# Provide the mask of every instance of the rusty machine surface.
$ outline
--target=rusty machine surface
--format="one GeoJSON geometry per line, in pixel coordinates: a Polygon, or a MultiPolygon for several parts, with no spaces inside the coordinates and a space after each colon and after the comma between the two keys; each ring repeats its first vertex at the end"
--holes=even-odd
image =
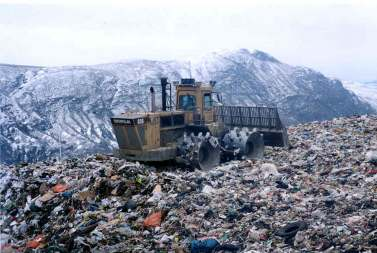
{"type": "Polygon", "coordinates": [[[140,161],[158,161],[175,160],[204,169],[209,169],[217,165],[224,160],[248,158],[262,158],[265,145],[287,147],[288,143],[287,131],[281,121],[276,107],[257,107],[227,106],[221,105],[221,98],[218,93],[213,92],[214,82],[212,81],[208,84],[197,82],[193,79],[183,79],[179,82],[175,82],[175,102],[172,101],[171,90],[173,85],[165,78],[161,78],[161,111],[156,111],[154,88],[151,86],[151,111],[135,113],[127,112],[110,118],[119,148],[113,153],[122,158],[140,161]],[[167,86],[171,93],[167,94],[167,86]]]}

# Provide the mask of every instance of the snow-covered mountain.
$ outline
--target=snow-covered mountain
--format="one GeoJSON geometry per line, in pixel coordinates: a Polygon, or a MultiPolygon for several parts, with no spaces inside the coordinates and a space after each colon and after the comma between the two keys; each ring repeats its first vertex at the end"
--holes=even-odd
{"type": "Polygon", "coordinates": [[[198,59],[187,61],[164,61],[136,60],[90,66],[42,67],[7,65],[0,65],[0,163],[10,163],[24,161],[33,161],[60,156],[78,155],[95,152],[111,152],[112,147],[116,146],[109,119],[111,115],[128,110],[148,110],[148,91],[152,83],[158,90],[159,77],[167,76],[171,81],[190,76],[202,81],[217,80],[216,89],[221,92],[226,103],[234,105],[275,104],[279,107],[284,121],[288,124],[307,121],[327,119],[344,115],[374,113],[372,107],[344,88],[340,81],[328,79],[320,73],[304,67],[295,67],[281,62],[266,53],[259,51],[250,52],[244,48],[240,50],[210,54],[198,59]]]}
{"type": "Polygon", "coordinates": [[[363,82],[342,81],[345,88],[349,89],[361,98],[370,104],[377,110],[377,81],[363,82]]]}

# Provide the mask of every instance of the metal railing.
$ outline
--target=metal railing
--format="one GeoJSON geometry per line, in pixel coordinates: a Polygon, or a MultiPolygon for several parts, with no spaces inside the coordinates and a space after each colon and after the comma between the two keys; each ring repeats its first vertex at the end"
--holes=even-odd
{"type": "Polygon", "coordinates": [[[252,127],[261,128],[266,128],[280,130],[284,128],[284,126],[281,121],[276,107],[271,107],[257,106],[253,107],[239,106],[214,106],[214,113],[217,121],[222,121],[225,125],[232,126],[247,127],[254,128],[252,127]]]}

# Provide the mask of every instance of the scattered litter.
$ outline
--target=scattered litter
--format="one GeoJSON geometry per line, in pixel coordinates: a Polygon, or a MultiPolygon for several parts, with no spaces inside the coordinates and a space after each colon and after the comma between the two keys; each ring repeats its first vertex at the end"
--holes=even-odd
{"type": "Polygon", "coordinates": [[[368,151],[366,154],[366,160],[369,162],[377,165],[377,150],[375,151],[368,151]]]}
{"type": "Polygon", "coordinates": [[[0,239],[2,252],[40,251],[49,252],[215,252],[377,252],[377,166],[376,161],[377,139],[377,118],[372,116],[354,117],[302,124],[288,128],[290,139],[291,149],[265,147],[265,158],[258,160],[231,161],[208,171],[182,169],[178,167],[157,168],[100,154],[78,159],[69,159],[60,162],[48,161],[18,166],[0,166],[0,239]]]}

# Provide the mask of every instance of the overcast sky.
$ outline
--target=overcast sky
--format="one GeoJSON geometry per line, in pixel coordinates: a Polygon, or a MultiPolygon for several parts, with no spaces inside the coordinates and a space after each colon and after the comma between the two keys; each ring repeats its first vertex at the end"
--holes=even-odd
{"type": "Polygon", "coordinates": [[[152,1],[142,0],[130,2],[122,1],[51,0],[45,1],[0,0],[0,62],[14,64],[37,65],[71,65],[100,63],[139,58],[158,59],[182,59],[220,50],[244,48],[262,50],[286,63],[311,67],[329,76],[343,79],[364,81],[377,79],[377,5],[376,1],[306,1],[203,1],[152,1]]]}

